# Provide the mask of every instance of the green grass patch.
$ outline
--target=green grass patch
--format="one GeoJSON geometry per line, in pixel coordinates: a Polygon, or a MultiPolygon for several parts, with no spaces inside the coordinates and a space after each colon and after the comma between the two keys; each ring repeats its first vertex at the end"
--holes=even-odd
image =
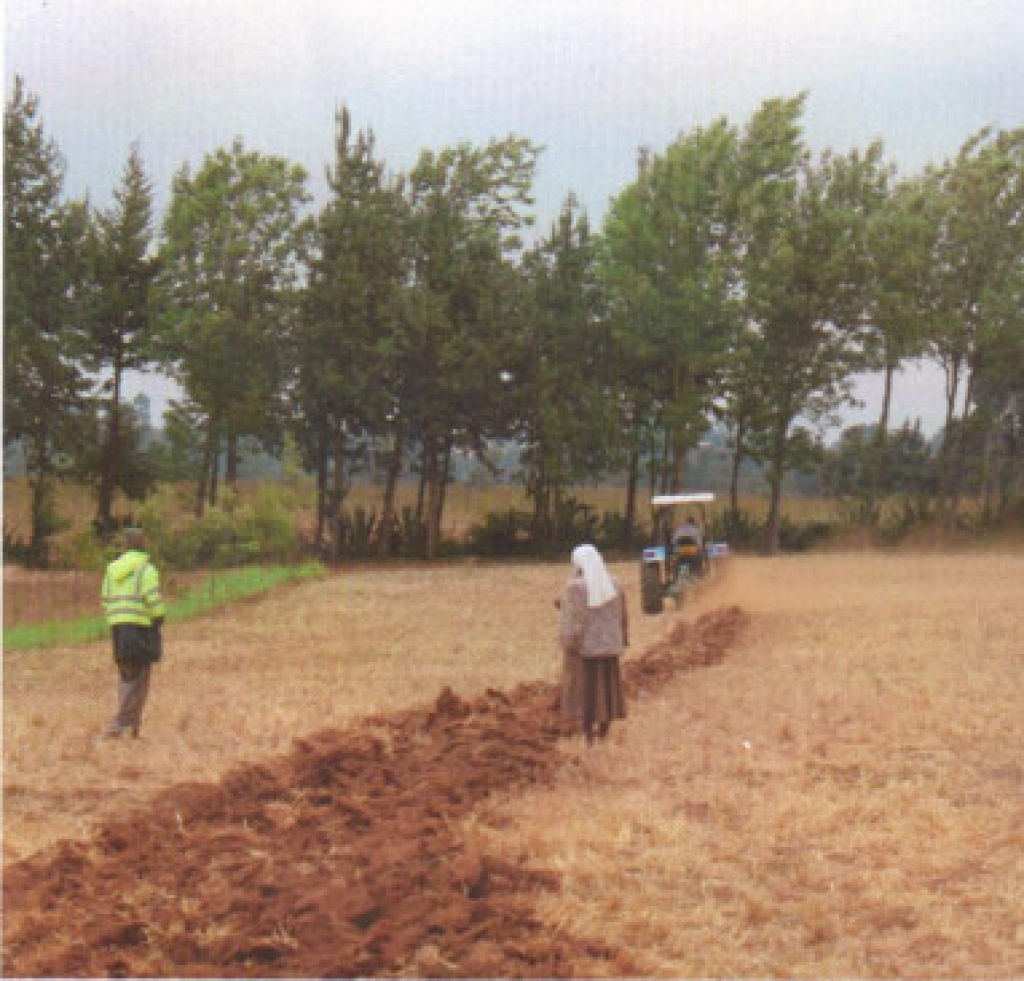
{"type": "MultiPolygon", "coordinates": [[[[265,593],[281,583],[304,581],[322,574],[323,566],[315,561],[298,566],[254,567],[218,571],[167,604],[167,621],[173,623],[181,622],[219,607],[265,593]]],[[[15,626],[3,631],[4,650],[16,650],[37,647],[65,645],[94,641],[107,635],[108,627],[104,618],[100,616],[66,621],[53,621],[15,626]]]]}

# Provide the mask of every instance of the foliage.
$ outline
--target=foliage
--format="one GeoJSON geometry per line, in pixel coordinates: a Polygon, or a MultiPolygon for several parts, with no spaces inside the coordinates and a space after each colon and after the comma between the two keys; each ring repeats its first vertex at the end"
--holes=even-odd
{"type": "Polygon", "coordinates": [[[881,149],[876,143],[863,157],[856,150],[844,157],[826,153],[814,164],[802,142],[799,126],[804,97],[769,101],[755,114],[745,133],[740,153],[741,169],[750,175],[742,210],[744,313],[752,329],[743,334],[750,374],[745,380],[756,394],[755,430],[749,441],[755,456],[767,463],[771,495],[765,542],[770,552],[781,545],[781,497],[783,480],[799,441],[805,438],[794,424],[799,417],[821,419],[849,400],[850,376],[861,364],[859,329],[865,304],[867,276],[866,246],[867,218],[877,197],[881,149]]]}
{"type": "MultiPolygon", "coordinates": [[[[226,483],[233,487],[237,474],[237,451],[240,438],[249,434],[272,446],[280,441],[284,417],[283,388],[288,370],[285,341],[292,334],[309,224],[299,218],[298,208],[308,200],[305,170],[281,158],[247,151],[240,140],[208,156],[194,177],[185,166],[173,179],[171,201],[164,221],[160,279],[162,354],[187,395],[189,407],[204,430],[203,460],[197,494],[197,515],[202,513],[206,477],[213,477],[222,445],[227,453],[226,483]]],[[[213,479],[208,487],[211,504],[217,499],[213,479]]]]}
{"type": "MultiPolygon", "coordinates": [[[[936,467],[930,448],[920,429],[920,422],[913,425],[905,424],[883,441],[878,441],[874,427],[853,426],[845,430],[838,446],[825,452],[821,469],[825,493],[853,503],[851,519],[858,523],[873,524],[877,518],[875,504],[877,497],[900,497],[906,502],[927,501],[936,487],[936,467]]],[[[910,510],[923,510],[918,502],[910,510]]]]}
{"type": "Polygon", "coordinates": [[[588,222],[573,199],[569,198],[551,234],[526,255],[523,265],[523,295],[516,335],[515,360],[508,364],[507,390],[522,451],[526,491],[534,506],[531,536],[554,545],[564,540],[563,517],[573,517],[564,500],[567,490],[588,475],[599,473],[613,462],[618,428],[614,405],[604,395],[610,379],[610,339],[602,319],[595,275],[595,253],[588,222]]]}
{"type": "Polygon", "coordinates": [[[981,420],[996,439],[1004,428],[1002,414],[1015,404],[1022,385],[1021,311],[1024,307],[1024,254],[1019,239],[1024,215],[1024,130],[994,132],[984,128],[965,142],[956,158],[930,175],[935,244],[930,273],[930,345],[934,358],[944,367],[947,384],[947,415],[942,452],[941,500],[950,526],[954,525],[964,484],[972,417],[981,410],[981,420]],[[993,389],[1003,388],[1002,406],[993,414],[987,397],[993,389]],[[961,395],[964,407],[960,419],[954,423],[954,406],[961,395]]]}
{"type": "MultiPolygon", "coordinates": [[[[760,551],[765,541],[769,518],[760,520],[743,509],[734,511],[730,509],[715,517],[711,523],[711,540],[726,542],[733,551],[760,551]]],[[[805,520],[798,520],[782,514],[778,523],[778,550],[784,552],[795,552],[806,551],[826,541],[834,535],[837,530],[836,523],[812,517],[805,520]]]]}
{"type": "Polygon", "coordinates": [[[548,535],[538,535],[534,515],[522,509],[511,508],[498,512],[489,512],[468,533],[466,550],[472,554],[488,557],[513,556],[546,556],[565,553],[581,543],[590,542],[605,552],[621,549],[624,541],[624,520],[621,514],[606,511],[599,515],[593,507],[572,497],[567,497],[560,502],[561,513],[558,522],[559,534],[554,540],[548,535]]]}
{"type": "Polygon", "coordinates": [[[424,150],[407,177],[408,229],[411,264],[407,305],[407,355],[413,365],[400,406],[421,446],[421,474],[425,492],[426,556],[433,556],[439,543],[445,486],[450,476],[451,455],[456,447],[479,452],[485,437],[502,429],[503,339],[511,319],[514,276],[507,260],[520,249],[518,232],[526,221],[520,210],[532,202],[531,191],[538,148],[526,139],[510,136],[479,147],[464,143],[435,152],[424,150]]]}
{"type": "Polygon", "coordinates": [[[532,554],[534,547],[531,532],[533,521],[529,512],[519,509],[510,508],[502,512],[488,512],[481,521],[470,529],[468,536],[469,548],[475,554],[487,557],[506,556],[522,556],[532,554]]]}
{"type": "Polygon", "coordinates": [[[51,562],[52,567],[63,569],[94,572],[102,570],[112,557],[109,550],[96,535],[92,527],[72,535],[69,539],[60,542],[56,547],[51,562]]]}
{"type": "Polygon", "coordinates": [[[55,144],[47,138],[38,117],[38,99],[27,92],[21,79],[17,77],[4,116],[4,445],[20,440],[33,490],[32,529],[26,553],[35,564],[46,565],[49,537],[57,530],[50,508],[54,482],[63,477],[76,444],[76,432],[85,404],[88,385],[81,361],[83,337],[76,309],[81,293],[87,213],[83,205],[68,204],[62,199],[64,163],[55,144]]]}
{"type": "MultiPolygon", "coordinates": [[[[409,172],[393,175],[377,154],[372,130],[353,133],[347,110],[337,113],[329,199],[316,217],[305,216],[307,174],[284,158],[247,151],[240,139],[175,174],[155,256],[149,242],[153,189],[133,148],[112,208],[99,213],[63,198],[63,161],[38,120],[38,104],[17,78],[5,111],[5,449],[16,442],[32,484],[32,527],[26,543],[4,533],[13,550],[43,564],[59,520],[52,505],[57,481],[89,472],[99,485],[98,526],[109,526],[114,492],[141,498],[156,480],[194,479],[196,516],[236,485],[245,441],[276,454],[289,441],[289,470],[301,462],[317,478],[315,546],[323,555],[434,556],[461,546],[441,541],[442,516],[453,475],[502,439],[517,444],[532,514],[530,546],[543,553],[578,537],[634,540],[645,465],[652,490],[679,489],[699,477],[686,460],[717,419],[732,443],[716,455],[718,472],[731,468],[734,520],[744,536],[737,500],[742,467],[762,466],[770,489],[764,536],[769,550],[807,537],[785,526],[782,503],[798,470],[821,470],[865,521],[881,521],[881,502],[902,495],[905,515],[924,514],[936,493],[953,528],[963,494],[982,495],[988,521],[1012,514],[1024,488],[1024,249],[1024,130],[980,131],[944,166],[898,181],[880,145],[811,157],[801,130],[807,95],[766,100],[741,128],[724,118],[682,134],[661,152],[642,151],[637,178],[616,196],[599,231],[570,195],[549,234],[525,252],[519,234],[528,223],[539,147],[519,136],[423,151],[409,172]],[[926,349],[946,370],[948,408],[938,480],[912,434],[890,432],[891,393],[901,365],[926,349]],[[160,448],[146,454],[120,407],[120,373],[155,359],[180,382],[186,396],[172,410],[160,448]],[[826,454],[819,433],[850,400],[854,376],[865,369],[884,372],[886,395],[870,440],[826,454]],[[572,489],[613,472],[626,475],[624,516],[595,517],[571,500],[572,489]],[[378,507],[345,510],[354,472],[363,468],[384,486],[378,507]],[[412,471],[420,481],[415,507],[398,512],[398,485],[412,471]],[[104,408],[89,399],[95,371],[105,374],[104,408]]],[[[236,508],[229,498],[209,520],[163,530],[162,545],[184,563],[245,561],[298,547],[276,504],[263,516],[236,508]]],[[[485,548],[523,548],[519,518],[506,513],[485,520],[477,535],[485,548]]]]}
{"type": "Polygon", "coordinates": [[[153,328],[150,289],[157,272],[157,259],[151,254],[153,190],[137,147],[132,147],[121,184],[114,192],[115,206],[95,216],[89,233],[87,265],[87,292],[83,310],[89,333],[85,362],[92,372],[110,372],[102,387],[106,394],[105,433],[92,471],[97,480],[97,528],[103,535],[112,531],[112,510],[115,491],[122,488],[131,498],[139,497],[138,459],[131,442],[131,422],[121,401],[124,371],[144,368],[153,358],[152,342],[153,328]]]}
{"type": "MultiPolygon", "coordinates": [[[[391,181],[375,156],[373,132],[360,132],[352,139],[350,116],[345,109],[336,116],[335,162],[327,177],[333,195],[316,220],[315,253],[310,260],[310,279],[296,326],[296,384],[293,391],[294,429],[307,469],[317,474],[319,486],[316,541],[321,547],[325,526],[342,533],[341,511],[348,488],[348,474],[360,452],[363,432],[383,432],[398,426],[401,380],[408,377],[399,353],[401,329],[399,293],[408,268],[408,250],[405,238],[405,208],[400,180],[391,181]]],[[[333,545],[336,556],[352,546],[337,538],[333,545]]]]}
{"type": "Polygon", "coordinates": [[[705,429],[737,323],[735,230],[737,190],[737,134],[722,118],[709,127],[681,135],[661,156],[645,157],[637,181],[613,201],[605,225],[604,277],[612,294],[612,325],[618,341],[616,355],[622,366],[622,388],[628,430],[660,434],[653,443],[661,491],[681,489],[686,452],[695,446],[705,429]]]}
{"type": "Polygon", "coordinates": [[[290,509],[284,505],[282,495],[274,489],[263,489],[254,502],[240,503],[232,493],[225,493],[220,504],[207,509],[202,519],[192,519],[182,527],[169,522],[158,507],[148,507],[142,510],[141,522],[147,531],[151,551],[156,561],[170,568],[191,569],[211,566],[218,568],[274,561],[294,561],[301,553],[302,547],[290,509]]]}

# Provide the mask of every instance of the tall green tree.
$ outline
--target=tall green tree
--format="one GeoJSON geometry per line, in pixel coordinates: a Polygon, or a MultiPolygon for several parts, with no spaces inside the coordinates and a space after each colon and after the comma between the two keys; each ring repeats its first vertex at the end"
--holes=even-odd
{"type": "Polygon", "coordinates": [[[686,133],[643,168],[637,182],[613,201],[605,224],[606,274],[615,297],[611,302],[629,383],[624,399],[636,423],[660,434],[659,490],[682,490],[686,455],[706,430],[738,321],[736,250],[735,245],[737,133],[723,118],[709,127],[686,133]]]}
{"type": "Polygon", "coordinates": [[[477,147],[467,144],[422,153],[407,179],[411,265],[407,305],[406,362],[414,367],[402,397],[421,447],[421,478],[425,494],[427,555],[436,553],[453,452],[458,446],[481,453],[485,437],[501,418],[504,336],[515,277],[507,262],[522,247],[517,233],[526,220],[520,209],[532,203],[531,190],[538,148],[525,139],[512,136],[477,147]]]}
{"type": "Polygon", "coordinates": [[[554,547],[561,544],[566,490],[576,482],[604,471],[611,460],[609,451],[618,444],[615,402],[608,398],[610,386],[610,348],[595,270],[595,246],[586,216],[570,194],[550,234],[526,254],[522,265],[527,298],[520,309],[521,325],[516,338],[519,355],[512,367],[510,383],[517,405],[518,437],[524,449],[526,492],[534,507],[534,540],[554,547]]]}
{"type": "Polygon", "coordinates": [[[30,558],[43,565],[47,557],[47,539],[58,528],[54,505],[55,484],[70,461],[89,387],[81,366],[83,339],[81,309],[83,267],[81,262],[88,225],[87,208],[63,201],[64,164],[55,142],[48,138],[40,121],[38,99],[27,91],[19,76],[4,110],[4,444],[20,441],[24,451],[31,488],[31,519],[30,558]]]}
{"type": "Polygon", "coordinates": [[[129,483],[125,440],[130,428],[122,403],[124,372],[144,369],[154,360],[150,289],[157,274],[157,262],[151,248],[153,239],[153,192],[137,146],[132,146],[119,187],[114,192],[114,205],[94,216],[89,273],[91,302],[88,317],[91,344],[86,361],[90,369],[107,376],[103,384],[106,398],[105,429],[99,461],[96,526],[103,535],[111,530],[113,501],[116,489],[126,490],[129,483]]]}
{"type": "Polygon", "coordinates": [[[883,373],[883,395],[864,474],[864,518],[872,524],[878,520],[877,494],[887,483],[886,469],[890,456],[886,451],[895,376],[905,361],[924,354],[927,300],[934,250],[934,224],[929,218],[929,183],[921,178],[892,183],[892,170],[882,168],[879,173],[869,205],[867,232],[866,345],[867,365],[883,373]]]}
{"type": "Polygon", "coordinates": [[[935,318],[929,333],[933,355],[944,369],[947,382],[947,407],[943,457],[942,501],[948,524],[956,522],[964,475],[968,433],[978,402],[977,384],[984,367],[998,365],[1000,351],[1012,351],[1021,327],[1021,229],[1024,224],[1024,129],[994,132],[985,128],[966,141],[956,158],[936,173],[939,211],[935,255],[935,303],[931,312],[935,318]],[[958,401],[962,408],[959,419],[954,418],[958,401]]]}
{"type": "Polygon", "coordinates": [[[237,479],[239,439],[252,435],[268,448],[280,444],[287,416],[285,388],[309,228],[299,209],[309,200],[304,169],[279,157],[246,150],[240,140],[208,156],[194,177],[185,166],[174,177],[170,204],[164,222],[161,254],[162,344],[173,374],[180,383],[192,408],[201,414],[205,431],[204,461],[197,487],[197,513],[202,515],[204,498],[214,499],[218,464],[222,449],[226,456],[225,482],[232,487],[237,479]]]}
{"type": "Polygon", "coordinates": [[[744,135],[739,156],[745,191],[742,203],[745,316],[752,328],[745,333],[763,428],[753,442],[760,459],[766,463],[770,497],[765,544],[770,552],[778,551],[783,479],[796,451],[807,442],[800,420],[824,417],[850,398],[850,374],[863,364],[861,332],[867,272],[865,267],[866,197],[877,172],[881,146],[874,146],[863,156],[855,151],[846,157],[827,153],[815,164],[804,146],[799,124],[805,96],[767,101],[753,117],[744,135]]]}
{"type": "MultiPolygon", "coordinates": [[[[317,542],[322,545],[325,523],[335,518],[334,547],[337,553],[342,544],[337,522],[347,486],[347,461],[366,438],[391,431],[393,459],[401,464],[404,424],[397,395],[403,376],[399,359],[400,299],[408,265],[401,180],[387,176],[384,163],[376,158],[372,131],[352,133],[350,114],[344,109],[336,116],[335,160],[328,174],[332,196],[318,218],[308,287],[296,339],[298,374],[294,391],[300,440],[307,465],[318,475],[317,542]]],[[[383,551],[387,553],[398,471],[392,465],[385,502],[383,551]]]]}

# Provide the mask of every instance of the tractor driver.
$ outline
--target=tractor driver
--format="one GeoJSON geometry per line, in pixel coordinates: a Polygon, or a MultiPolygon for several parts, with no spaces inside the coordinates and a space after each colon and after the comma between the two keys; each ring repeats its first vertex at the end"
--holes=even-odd
{"type": "Polygon", "coordinates": [[[697,545],[699,549],[703,550],[703,538],[701,530],[699,526],[692,515],[688,515],[685,521],[676,528],[673,533],[673,541],[677,546],[684,542],[688,541],[697,545]]]}

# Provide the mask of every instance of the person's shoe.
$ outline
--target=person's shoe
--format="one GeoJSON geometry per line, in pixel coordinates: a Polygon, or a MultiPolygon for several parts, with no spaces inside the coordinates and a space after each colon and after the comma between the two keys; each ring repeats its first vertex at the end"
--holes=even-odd
{"type": "Polygon", "coordinates": [[[140,732],[140,727],[137,725],[132,727],[131,733],[133,738],[139,738],[140,732]]]}
{"type": "Polygon", "coordinates": [[[122,731],[120,727],[111,727],[106,730],[104,734],[106,738],[110,739],[115,738],[119,738],[122,731]]]}

